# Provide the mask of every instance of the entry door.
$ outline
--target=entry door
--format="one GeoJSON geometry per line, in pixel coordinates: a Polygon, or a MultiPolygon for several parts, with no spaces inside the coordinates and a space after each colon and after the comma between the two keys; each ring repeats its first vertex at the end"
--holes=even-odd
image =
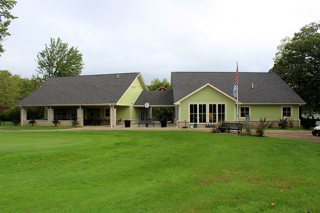
{"type": "Polygon", "coordinates": [[[140,108],[140,120],[142,121],[146,121],[147,110],[144,108],[140,108]]]}

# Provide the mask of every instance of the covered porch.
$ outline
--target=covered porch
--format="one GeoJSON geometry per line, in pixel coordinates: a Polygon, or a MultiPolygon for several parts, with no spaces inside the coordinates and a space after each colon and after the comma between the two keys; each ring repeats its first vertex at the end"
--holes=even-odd
{"type": "Polygon", "coordinates": [[[167,121],[167,127],[170,123],[172,126],[176,126],[176,121],[175,112],[176,108],[173,104],[173,91],[159,90],[161,91],[143,91],[138,98],[134,105],[135,110],[140,113],[139,114],[138,127],[143,126],[147,127],[151,125],[151,127],[156,126],[161,126],[161,121],[167,121]]]}
{"type": "Polygon", "coordinates": [[[48,106],[44,107],[44,112],[43,119],[37,119],[28,117],[28,109],[25,107],[21,107],[21,113],[20,111],[21,121],[21,126],[25,126],[32,125],[30,121],[33,121],[33,125],[38,126],[54,126],[57,120],[59,126],[70,126],[74,125],[79,126],[108,126],[113,127],[120,123],[117,119],[117,108],[113,105],[105,105],[103,106],[48,106]]]}

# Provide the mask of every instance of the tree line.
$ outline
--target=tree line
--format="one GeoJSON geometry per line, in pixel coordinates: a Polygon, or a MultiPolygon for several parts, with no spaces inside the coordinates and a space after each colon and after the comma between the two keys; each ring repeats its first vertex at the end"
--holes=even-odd
{"type": "Polygon", "coordinates": [[[320,22],[318,23],[313,22],[301,28],[299,32],[296,32],[292,38],[287,37],[282,40],[275,55],[273,67],[268,71],[276,73],[307,103],[303,108],[311,113],[320,111],[320,39],[320,35],[319,31],[320,27],[320,22]]]}

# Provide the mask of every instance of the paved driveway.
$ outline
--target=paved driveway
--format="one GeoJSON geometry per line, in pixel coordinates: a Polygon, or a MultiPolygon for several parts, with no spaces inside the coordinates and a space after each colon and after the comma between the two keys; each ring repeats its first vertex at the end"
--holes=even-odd
{"type": "Polygon", "coordinates": [[[299,140],[315,142],[320,142],[320,136],[313,136],[311,132],[312,132],[312,130],[308,131],[304,131],[298,130],[297,131],[293,130],[265,130],[265,136],[270,137],[282,138],[287,139],[299,140]]]}

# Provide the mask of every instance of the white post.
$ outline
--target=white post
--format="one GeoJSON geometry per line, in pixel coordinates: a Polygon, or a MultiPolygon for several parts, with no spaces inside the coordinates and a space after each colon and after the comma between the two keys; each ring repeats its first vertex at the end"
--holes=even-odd
{"type": "Polygon", "coordinates": [[[26,109],[22,107],[20,110],[21,111],[20,116],[20,120],[21,126],[24,126],[24,124],[27,120],[27,110],[26,109]]]}
{"type": "Polygon", "coordinates": [[[82,110],[81,105],[77,110],[77,121],[79,124],[77,125],[82,126],[84,125],[84,118],[83,120],[84,116],[83,109],[82,110]]]}
{"type": "Polygon", "coordinates": [[[113,107],[113,126],[116,127],[117,123],[116,109],[116,108],[113,107]]]}
{"type": "MultiPolygon", "coordinates": [[[[237,89],[236,87],[237,93],[237,122],[238,124],[239,114],[239,106],[238,101],[239,103],[238,99],[239,101],[239,88],[238,90],[239,79],[238,79],[237,80],[237,87],[236,85],[237,89]]],[[[238,78],[238,61],[237,63],[237,71],[236,69],[237,74],[236,72],[237,78],[238,78]]]]}
{"type": "Polygon", "coordinates": [[[114,106],[110,106],[110,125],[112,129],[113,125],[113,118],[114,120],[113,115],[114,111],[113,113],[114,106]]]}
{"type": "Polygon", "coordinates": [[[239,96],[238,93],[238,84],[237,86],[237,114],[236,112],[237,116],[237,124],[238,122],[239,114],[239,110],[238,97],[239,96]]]}

